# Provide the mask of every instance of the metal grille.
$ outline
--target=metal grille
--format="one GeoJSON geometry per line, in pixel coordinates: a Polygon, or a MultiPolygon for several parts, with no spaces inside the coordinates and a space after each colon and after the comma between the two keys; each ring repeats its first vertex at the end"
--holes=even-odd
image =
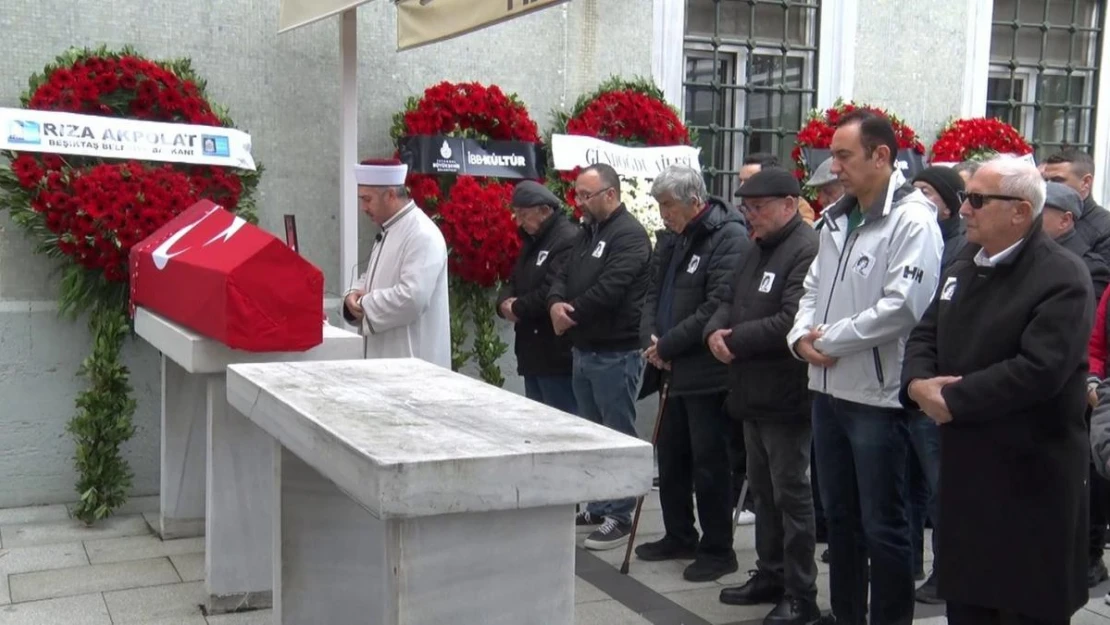
{"type": "Polygon", "coordinates": [[[987,89],[987,116],[1000,118],[1014,126],[1033,144],[1038,161],[1066,145],[1091,151],[1094,135],[1094,112],[1097,102],[1099,72],[1098,61],[1103,39],[1101,0],[994,0],[991,41],[991,63],[987,89]]]}
{"type": "Polygon", "coordinates": [[[738,185],[737,175],[746,154],[773,153],[787,166],[796,135],[807,112],[815,107],[819,0],[686,0],[684,110],[685,122],[698,132],[704,170],[711,192],[729,197],[738,185]]]}

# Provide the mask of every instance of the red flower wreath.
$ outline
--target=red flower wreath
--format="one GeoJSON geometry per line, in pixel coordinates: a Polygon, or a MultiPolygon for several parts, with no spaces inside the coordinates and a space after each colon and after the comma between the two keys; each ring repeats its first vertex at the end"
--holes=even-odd
{"type": "MultiPolygon", "coordinates": [[[[406,183],[414,200],[437,221],[451,252],[449,267],[453,274],[465,281],[488,288],[508,278],[521,246],[519,235],[511,214],[510,203],[514,186],[512,182],[479,177],[409,174],[406,183]]],[[[539,143],[538,127],[516,95],[505,95],[499,87],[470,83],[442,82],[427,89],[420,98],[410,98],[405,110],[394,115],[391,137],[395,142],[404,136],[427,135],[461,136],[482,139],[539,143]]]]}
{"type": "Polygon", "coordinates": [[[968,160],[983,160],[995,154],[1012,154],[1018,157],[1033,153],[1033,148],[1012,125],[995,118],[955,119],[938,133],[938,137],[932,148],[931,163],[956,163],[968,160]]]}
{"type": "MultiPolygon", "coordinates": [[[[581,97],[569,114],[556,113],[556,126],[551,133],[593,137],[623,145],[658,146],[692,145],[693,137],[673,107],[666,103],[662,91],[649,80],[641,79],[630,81],[614,77],[603,84],[593,93],[581,97]]],[[[573,184],[580,170],[559,172],[555,170],[549,154],[548,184],[556,194],[565,197],[568,205],[574,208],[575,217],[581,217],[574,195],[573,184]]]]}
{"type": "MultiPolygon", "coordinates": [[[[260,171],[233,170],[216,167],[154,163],[28,152],[10,154],[10,167],[0,166],[0,186],[6,193],[5,203],[18,223],[41,240],[41,248],[50,255],[71,258],[78,269],[96,272],[108,283],[126,284],[129,249],[199,199],[205,197],[249,216],[250,202],[244,202],[257,184],[260,171]]],[[[218,114],[203,94],[203,82],[196,78],[187,59],[166,63],[143,59],[129,48],[115,53],[103,48],[95,50],[71,50],[30,80],[30,90],[21,97],[24,108],[176,123],[231,127],[231,122],[218,114]]]]}
{"type": "MultiPolygon", "coordinates": [[[[886,117],[894,127],[899,149],[911,149],[919,154],[925,155],[925,149],[913,129],[900,119],[881,108],[868,105],[861,105],[837,100],[833,107],[823,111],[813,111],[804,127],[799,132],[791,156],[795,163],[794,175],[801,183],[809,178],[812,170],[821,163],[806,163],[804,148],[827,149],[831,147],[831,141],[837,125],[842,117],[857,109],[867,110],[886,117]]],[[[816,191],[806,186],[803,192],[811,203],[816,202],[816,191]]],[[[815,204],[815,210],[821,209],[815,204]]]]}

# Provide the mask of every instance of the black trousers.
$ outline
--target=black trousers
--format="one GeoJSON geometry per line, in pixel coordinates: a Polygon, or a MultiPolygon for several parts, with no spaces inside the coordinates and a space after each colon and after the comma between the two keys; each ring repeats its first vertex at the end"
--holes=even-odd
{"type": "Polygon", "coordinates": [[[810,461],[810,478],[813,504],[814,508],[816,525],[816,538],[818,543],[827,543],[827,524],[823,505],[820,497],[819,484],[819,477],[816,464],[816,454],[811,444],[810,461]]]}
{"type": "MultiPolygon", "coordinates": [[[[747,473],[747,454],[745,444],[744,430],[742,421],[733,420],[729,426],[729,452],[731,471],[731,480],[732,486],[731,503],[732,507],[736,508],[747,473]]],[[[743,509],[754,511],[754,505],[749,485],[749,492],[745,498],[743,509]]]]}
{"type": "Polygon", "coordinates": [[[1094,566],[1102,559],[1105,544],[1107,537],[1107,527],[1110,517],[1107,513],[1108,501],[1110,497],[1110,484],[1098,474],[1093,462],[1089,467],[1089,517],[1090,521],[1089,530],[1089,565],[1094,566]]]}
{"type": "Polygon", "coordinates": [[[817,570],[815,559],[815,522],[811,487],[806,473],[810,463],[812,432],[810,422],[786,423],[744,421],[744,428],[747,453],[749,488],[754,498],[756,518],[755,533],[758,569],[781,580],[788,595],[802,599],[815,599],[817,570]]]}
{"type": "Polygon", "coordinates": [[[964,604],[949,602],[947,604],[947,617],[949,625],[1068,625],[1070,619],[1052,620],[1043,620],[1019,614],[964,604]]]}
{"type": "Polygon", "coordinates": [[[670,396],[661,419],[657,442],[657,453],[659,469],[659,493],[665,530],[668,536],[687,545],[696,545],[699,557],[731,560],[736,557],[733,551],[732,502],[728,441],[731,422],[724,409],[724,392],[706,395],[670,396]],[[694,525],[693,497],[696,492],[698,517],[703,535],[700,539],[694,525]]]}

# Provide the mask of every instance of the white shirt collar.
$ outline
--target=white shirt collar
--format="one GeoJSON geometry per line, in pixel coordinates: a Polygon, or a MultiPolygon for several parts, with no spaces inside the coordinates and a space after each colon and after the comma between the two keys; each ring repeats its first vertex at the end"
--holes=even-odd
{"type": "Polygon", "coordinates": [[[387,230],[398,222],[412,210],[416,207],[414,200],[410,200],[400,211],[384,223],[382,227],[383,230],[387,230]]]}
{"type": "Polygon", "coordinates": [[[1023,241],[1024,237],[1012,245],[993,256],[988,257],[984,249],[980,248],[973,260],[975,264],[981,267],[993,267],[1013,253],[1023,241]]]}

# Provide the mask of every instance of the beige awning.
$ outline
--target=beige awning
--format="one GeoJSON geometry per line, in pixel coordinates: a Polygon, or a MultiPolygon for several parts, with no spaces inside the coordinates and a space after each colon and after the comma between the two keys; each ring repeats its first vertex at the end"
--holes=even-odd
{"type": "Polygon", "coordinates": [[[371,0],[281,0],[279,20],[279,33],[293,29],[354,8],[371,0]]]}
{"type": "Polygon", "coordinates": [[[397,0],[397,49],[403,50],[451,38],[538,10],[554,6],[567,0],[397,0]]]}

